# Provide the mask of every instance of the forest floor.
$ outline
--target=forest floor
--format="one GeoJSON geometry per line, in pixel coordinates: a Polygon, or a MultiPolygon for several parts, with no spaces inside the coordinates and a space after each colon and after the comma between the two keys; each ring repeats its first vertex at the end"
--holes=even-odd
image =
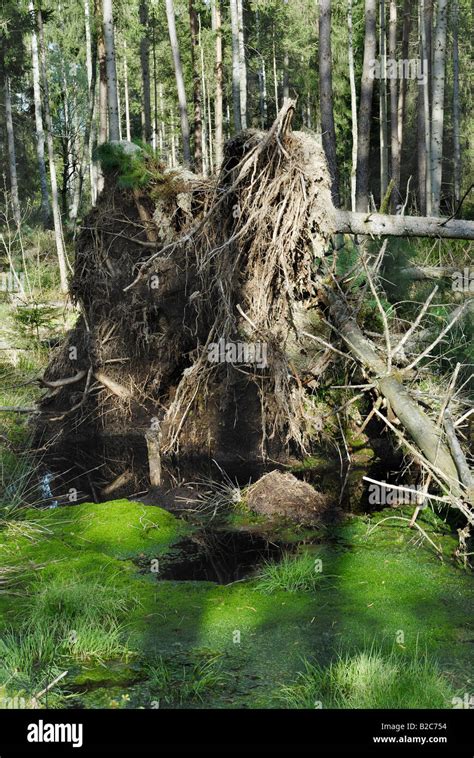
{"type": "MultiPolygon", "coordinates": [[[[0,595],[2,646],[2,695],[32,697],[64,671],[68,672],[41,702],[49,707],[161,708],[198,707],[228,708],[291,707],[453,707],[452,698],[472,690],[472,605],[474,593],[471,578],[451,561],[455,542],[448,529],[441,530],[428,509],[420,516],[420,525],[442,550],[443,559],[428,544],[414,545],[413,534],[392,517],[406,515],[391,508],[371,516],[348,516],[344,524],[301,534],[287,524],[265,524],[240,508],[218,531],[249,536],[246,549],[251,548],[256,528],[274,529],[274,544],[285,549],[287,558],[275,555],[272,562],[257,555],[244,579],[224,584],[195,578],[196,555],[189,557],[189,543],[205,544],[207,553],[220,543],[203,536],[202,529],[158,507],[123,500],[25,512],[17,525],[13,522],[1,534],[2,571],[22,589],[18,596],[0,595]],[[177,565],[181,580],[168,579],[177,565]]],[[[223,559],[215,550],[214,565],[223,559]]]]}

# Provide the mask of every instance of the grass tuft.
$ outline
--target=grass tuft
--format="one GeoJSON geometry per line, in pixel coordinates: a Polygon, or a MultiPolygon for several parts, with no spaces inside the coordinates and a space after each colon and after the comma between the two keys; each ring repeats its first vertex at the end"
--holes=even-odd
{"type": "Polygon", "coordinates": [[[316,589],[321,580],[322,573],[318,571],[315,557],[308,553],[302,553],[298,555],[285,554],[280,562],[265,562],[256,588],[266,594],[272,594],[279,591],[296,592],[310,592],[316,589]]]}
{"type": "Polygon", "coordinates": [[[283,687],[277,697],[288,709],[313,709],[319,707],[337,709],[404,709],[427,708],[442,709],[451,707],[454,693],[434,662],[429,661],[427,657],[416,654],[407,659],[395,650],[385,656],[380,650],[370,649],[353,655],[340,656],[326,668],[305,660],[305,670],[299,674],[293,685],[283,687]]]}

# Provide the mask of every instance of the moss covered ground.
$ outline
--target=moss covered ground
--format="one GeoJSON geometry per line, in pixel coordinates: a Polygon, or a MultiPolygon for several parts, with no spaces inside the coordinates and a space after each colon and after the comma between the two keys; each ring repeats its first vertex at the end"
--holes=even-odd
{"type": "MultiPolygon", "coordinates": [[[[39,612],[57,620],[53,654],[42,654],[44,645],[35,640],[33,664],[20,683],[6,664],[0,670],[4,695],[33,694],[53,671],[69,671],[55,689],[61,706],[110,707],[272,707],[281,705],[280,695],[305,669],[305,660],[326,668],[338,655],[356,656],[376,644],[380,654],[397,655],[401,661],[425,654],[438,664],[447,693],[472,692],[473,588],[471,576],[454,563],[455,538],[428,510],[421,514],[418,522],[439,548],[439,553],[426,541],[415,545],[420,533],[407,529],[403,509],[390,510],[367,517],[350,517],[341,525],[323,529],[297,548],[296,561],[303,550],[313,556],[319,579],[301,591],[289,591],[284,578],[273,587],[261,583],[262,566],[249,578],[225,586],[206,581],[176,581],[160,579],[160,565],[175,554],[176,545],[196,528],[158,507],[120,500],[105,503],[26,511],[16,525],[11,523],[0,532],[1,568],[6,580],[0,599],[0,638],[8,638],[10,647],[42,632],[33,623],[39,612]],[[97,625],[97,635],[81,621],[81,609],[90,604],[90,625],[97,625]],[[120,644],[108,648],[104,640],[120,638],[120,644]]],[[[237,528],[245,528],[245,512],[238,513],[237,528]]]]}

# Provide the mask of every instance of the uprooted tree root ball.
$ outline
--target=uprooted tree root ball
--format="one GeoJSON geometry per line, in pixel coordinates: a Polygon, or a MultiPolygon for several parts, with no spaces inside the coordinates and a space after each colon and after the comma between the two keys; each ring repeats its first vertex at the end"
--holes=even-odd
{"type": "MultiPolygon", "coordinates": [[[[346,286],[354,272],[337,273],[337,253],[332,242],[335,224],[328,171],[321,146],[311,134],[290,131],[294,104],[288,100],[269,132],[246,131],[229,140],[219,176],[204,180],[186,172],[168,172],[158,165],[149,165],[147,186],[125,188],[115,167],[106,174],[106,191],[84,223],[78,241],[72,293],[82,315],[45,375],[47,390],[37,431],[52,458],[80,482],[80,489],[98,498],[118,492],[127,494],[161,484],[162,478],[179,480],[182,465],[190,473],[199,461],[215,459],[225,471],[245,470],[270,461],[283,464],[336,444],[347,445],[337,406],[351,404],[342,393],[332,408],[317,398],[323,376],[340,380],[337,384],[362,384],[367,403],[380,399],[401,418],[408,438],[402,437],[417,464],[472,524],[472,515],[450,451],[435,422],[406,391],[403,384],[403,354],[392,360],[390,340],[386,350],[367,339],[356,323],[362,300],[346,286]]],[[[362,252],[367,282],[361,298],[369,285],[381,314],[383,334],[388,335],[388,324],[378,298],[376,282],[383,250],[374,263],[362,252]]],[[[378,400],[374,410],[378,424],[384,424],[378,400]]]]}

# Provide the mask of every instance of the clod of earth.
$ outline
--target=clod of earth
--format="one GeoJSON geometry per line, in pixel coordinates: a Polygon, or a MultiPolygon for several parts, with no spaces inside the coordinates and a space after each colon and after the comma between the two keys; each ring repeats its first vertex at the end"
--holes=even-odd
{"type": "Polygon", "coordinates": [[[321,520],[330,513],[333,503],[330,497],[317,492],[312,486],[305,482],[299,480],[291,473],[276,471],[272,471],[262,477],[253,485],[248,490],[246,503],[251,511],[268,517],[277,516],[302,524],[311,524],[321,520]]]}

